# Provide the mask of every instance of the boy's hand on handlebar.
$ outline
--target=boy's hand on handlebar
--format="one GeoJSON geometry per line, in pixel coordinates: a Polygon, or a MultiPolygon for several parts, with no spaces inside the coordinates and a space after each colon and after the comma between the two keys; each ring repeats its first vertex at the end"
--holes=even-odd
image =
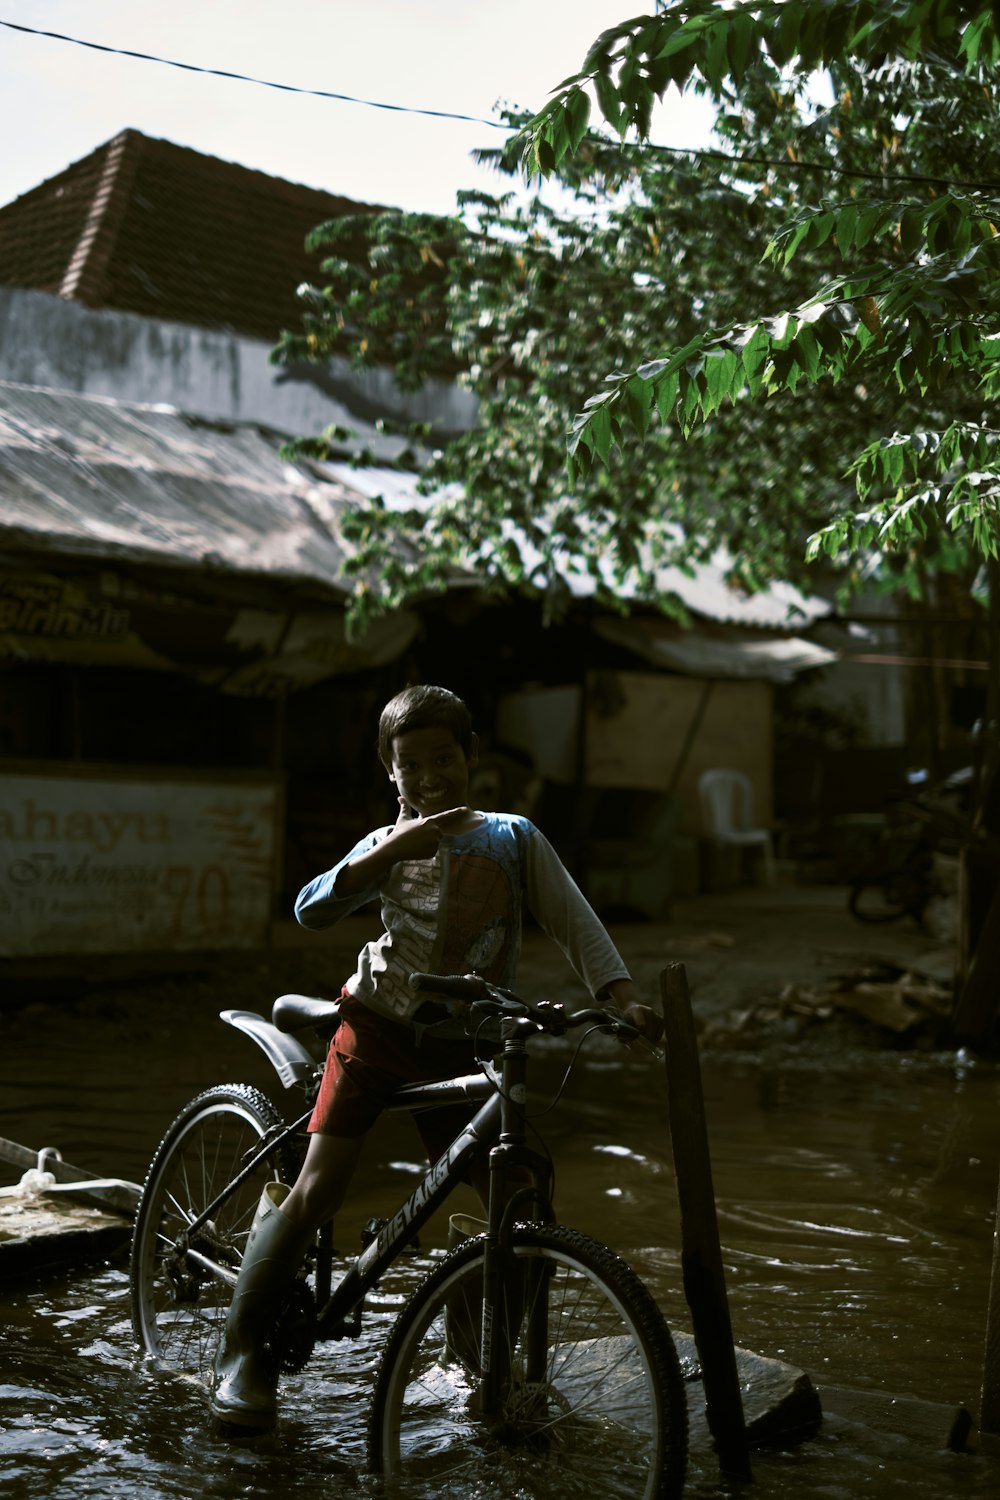
{"type": "Polygon", "coordinates": [[[604,1001],[610,1000],[623,1020],[632,1027],[646,1040],[654,1044],[660,1041],[664,1032],[664,1024],[661,1016],[650,1007],[642,1003],[639,991],[631,979],[623,978],[609,983],[603,992],[604,1001]]]}
{"type": "Polygon", "coordinates": [[[623,1020],[638,1031],[643,1038],[655,1045],[661,1040],[664,1032],[664,1023],[662,1017],[652,1008],[637,1002],[631,1002],[621,1007],[621,1015],[623,1020]]]}

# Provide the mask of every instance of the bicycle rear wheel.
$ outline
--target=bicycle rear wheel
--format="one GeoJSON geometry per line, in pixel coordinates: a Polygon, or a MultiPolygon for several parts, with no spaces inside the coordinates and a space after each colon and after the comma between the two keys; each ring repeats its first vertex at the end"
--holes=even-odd
{"type": "Polygon", "coordinates": [[[369,1431],[369,1462],[375,1471],[418,1488],[425,1500],[468,1492],[481,1500],[507,1500],[513,1495],[545,1500],[627,1496],[631,1500],[673,1500],[683,1489],[687,1442],[686,1396],[675,1348],[658,1306],[633,1271],[609,1249],[565,1226],[516,1225],[511,1244],[520,1287],[505,1394],[498,1420],[487,1426],[478,1415],[478,1362],[469,1352],[469,1330],[475,1328],[483,1280],[483,1239],[472,1240],[441,1262],[417,1289],[392,1328],[374,1389],[369,1431]]]}
{"type": "Polygon", "coordinates": [[[257,1169],[202,1228],[189,1238],[187,1228],[239,1173],[267,1132],[285,1127],[279,1113],[258,1089],[243,1085],[221,1085],[208,1090],[189,1103],[174,1120],[153,1157],[138,1206],[132,1242],[130,1284],[133,1328],[142,1347],[159,1362],[178,1371],[196,1374],[209,1369],[232,1296],[232,1283],[211,1267],[220,1265],[235,1276],[264,1184],[288,1170],[290,1162],[272,1160],[257,1169]]]}

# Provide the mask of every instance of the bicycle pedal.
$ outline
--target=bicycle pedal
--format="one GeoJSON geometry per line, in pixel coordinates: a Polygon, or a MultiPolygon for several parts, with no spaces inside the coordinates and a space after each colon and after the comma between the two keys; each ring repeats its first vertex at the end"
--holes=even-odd
{"type": "Polygon", "coordinates": [[[317,1337],[323,1341],[337,1341],[358,1338],[362,1330],[362,1305],[358,1304],[343,1318],[333,1325],[321,1324],[317,1337]]]}
{"type": "Polygon", "coordinates": [[[362,1250],[366,1248],[376,1240],[379,1234],[386,1225],[387,1221],[382,1218],[372,1217],[361,1231],[360,1240],[362,1250]]]}

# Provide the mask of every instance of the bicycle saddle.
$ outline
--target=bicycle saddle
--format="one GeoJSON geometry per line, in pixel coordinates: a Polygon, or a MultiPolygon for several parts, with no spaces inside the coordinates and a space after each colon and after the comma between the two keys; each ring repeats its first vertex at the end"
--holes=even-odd
{"type": "Polygon", "coordinates": [[[272,1021],[279,1031],[291,1033],[310,1027],[333,1033],[339,1023],[340,1011],[340,1000],[329,1000],[295,994],[285,994],[276,999],[272,1008],[272,1021]]]}

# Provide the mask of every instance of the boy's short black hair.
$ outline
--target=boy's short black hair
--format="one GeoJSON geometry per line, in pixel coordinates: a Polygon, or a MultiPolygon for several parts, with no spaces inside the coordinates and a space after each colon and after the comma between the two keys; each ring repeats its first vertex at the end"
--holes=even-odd
{"type": "Polygon", "coordinates": [[[378,733],[378,754],[383,765],[391,771],[394,738],[400,734],[419,729],[442,727],[451,730],[457,743],[467,757],[471,754],[473,735],[471,716],[463,700],[446,688],[429,685],[410,685],[387,703],[380,714],[378,733]]]}

